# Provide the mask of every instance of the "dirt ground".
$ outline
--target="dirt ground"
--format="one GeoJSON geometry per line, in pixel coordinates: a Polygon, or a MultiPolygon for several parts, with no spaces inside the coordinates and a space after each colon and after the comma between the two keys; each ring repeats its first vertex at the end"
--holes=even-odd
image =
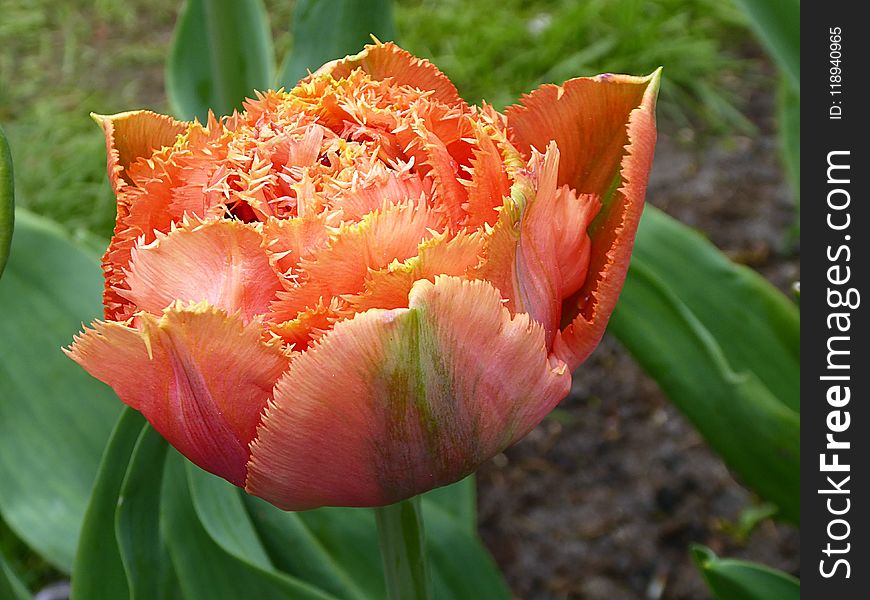
{"type": "MultiPolygon", "coordinates": [[[[548,419],[525,439],[486,465],[479,473],[480,533],[504,572],[516,595],[523,599],[650,600],[696,600],[710,597],[688,554],[689,543],[705,543],[720,555],[759,561],[797,575],[799,567],[799,534],[795,528],[766,520],[744,541],[732,532],[742,511],[760,501],[738,483],[693,428],[612,337],[606,336],[598,350],[575,372],[572,393],[562,404],[559,419],[548,419]]],[[[789,233],[795,210],[779,164],[772,99],[760,92],[750,99],[750,115],[759,129],[757,136],[685,142],[692,137],[687,131],[661,131],[647,200],[689,225],[700,229],[733,259],[756,268],[784,291],[799,278],[799,247],[789,233]]]]}

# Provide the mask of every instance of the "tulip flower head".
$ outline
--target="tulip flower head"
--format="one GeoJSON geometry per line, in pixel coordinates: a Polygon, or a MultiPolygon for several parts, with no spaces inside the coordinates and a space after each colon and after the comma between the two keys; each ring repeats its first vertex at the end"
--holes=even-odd
{"type": "Polygon", "coordinates": [[[376,43],[359,54],[325,65],[289,91],[258,93],[241,112],[200,125],[142,111],[97,118],[106,133],[109,175],[118,201],[115,234],[103,260],[105,317],[77,336],[68,354],[145,417],[170,443],[195,464],[285,509],[389,504],[460,479],[532,430],[569,392],[571,373],[599,342],[624,280],[641,210],[655,142],[654,107],[659,78],[606,75],[543,86],[500,114],[488,106],[469,107],[442,72],[393,45],[376,43]]]}

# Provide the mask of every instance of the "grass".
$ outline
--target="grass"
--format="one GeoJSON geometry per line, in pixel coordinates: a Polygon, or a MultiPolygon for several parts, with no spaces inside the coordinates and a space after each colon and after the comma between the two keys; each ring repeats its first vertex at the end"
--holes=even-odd
{"type": "Polygon", "coordinates": [[[558,83],[576,76],[607,72],[646,74],[664,64],[665,76],[659,106],[666,117],[681,125],[702,121],[717,128],[744,127],[744,120],[735,107],[736,98],[723,83],[746,70],[747,63],[725,49],[739,46],[746,37],[743,17],[730,3],[713,0],[555,0],[550,2],[521,0],[410,0],[399,4],[398,29],[410,51],[429,57],[449,75],[465,98],[475,102],[485,99],[499,108],[515,101],[522,94],[545,82],[558,83]]]}

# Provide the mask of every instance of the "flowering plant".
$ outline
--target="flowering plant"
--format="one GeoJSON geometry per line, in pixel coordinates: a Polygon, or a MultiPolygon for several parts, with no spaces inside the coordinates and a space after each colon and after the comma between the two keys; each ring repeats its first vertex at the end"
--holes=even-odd
{"type": "Polygon", "coordinates": [[[527,433],[569,392],[571,374],[599,341],[624,279],[643,200],[655,140],[654,107],[659,77],[598,76],[544,86],[501,115],[490,107],[468,107],[443,73],[394,45],[377,43],[355,56],[328,63],[288,92],[266,92],[245,103],[245,112],[193,124],[143,111],[96,117],[106,132],[110,177],[119,202],[115,235],[103,260],[105,317],[78,337],[68,354],[148,419],[163,436],[194,463],[283,508],[296,511],[325,505],[381,507],[458,480],[527,433]]]}

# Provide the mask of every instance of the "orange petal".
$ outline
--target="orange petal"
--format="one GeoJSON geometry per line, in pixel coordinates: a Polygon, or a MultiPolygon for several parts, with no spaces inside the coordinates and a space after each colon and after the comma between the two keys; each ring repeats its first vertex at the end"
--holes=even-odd
{"type": "Polygon", "coordinates": [[[369,273],[366,279],[364,293],[343,297],[352,309],[360,312],[373,308],[383,308],[387,309],[407,307],[409,294],[415,282],[421,279],[435,280],[436,275],[465,276],[466,272],[479,264],[484,245],[485,237],[481,232],[469,232],[462,230],[455,236],[451,237],[445,232],[425,241],[418,246],[418,255],[401,262],[395,261],[383,269],[369,273]]]}
{"type": "Polygon", "coordinates": [[[281,338],[283,342],[296,351],[303,351],[316,339],[332,328],[335,322],[345,317],[348,311],[343,309],[345,305],[341,300],[333,299],[328,302],[320,302],[316,305],[299,313],[295,319],[276,324],[269,325],[270,331],[281,338]]]}
{"type": "Polygon", "coordinates": [[[570,375],[563,363],[548,358],[542,327],[524,315],[511,316],[502,305],[498,292],[487,282],[439,276],[434,283],[424,280],[414,285],[407,309],[367,311],[340,323],[318,343],[292,361],[290,369],[279,382],[252,445],[246,490],[286,510],[301,510],[324,505],[371,506],[388,504],[461,479],[533,428],[570,390],[570,375]]]}
{"type": "Polygon", "coordinates": [[[140,158],[149,158],[156,149],[173,144],[177,136],[186,130],[187,124],[166,116],[143,110],[109,115],[91,115],[102,128],[106,138],[108,174],[114,190],[118,193],[130,182],[125,171],[140,158]]]}
{"type": "Polygon", "coordinates": [[[174,305],[161,318],[145,313],[137,317],[137,326],[114,322],[96,322],[75,340],[68,354],[92,375],[111,386],[123,402],[142,413],[160,434],[197,465],[240,486],[244,485],[250,443],[275,383],[289,362],[278,346],[262,343],[260,325],[244,325],[240,319],[207,304],[186,306],[174,305]]]}
{"type": "Polygon", "coordinates": [[[569,191],[557,188],[556,181],[560,156],[555,144],[550,143],[545,156],[535,153],[525,174],[520,174],[512,189],[512,197],[504,204],[485,251],[485,261],[474,275],[492,282],[507,300],[510,311],[527,313],[544,326],[549,348],[558,330],[564,296],[576,290],[589,262],[589,243],[586,231],[599,205],[592,196],[576,197],[569,191]]]}
{"type": "Polygon", "coordinates": [[[333,203],[333,208],[340,209],[344,220],[360,220],[367,214],[379,210],[383,210],[386,205],[405,203],[409,201],[416,201],[426,196],[426,188],[418,175],[409,171],[394,172],[384,169],[373,181],[367,182],[362,186],[339,196],[333,203]]]}
{"type": "Polygon", "coordinates": [[[477,144],[474,150],[474,157],[472,161],[472,176],[468,188],[468,200],[464,208],[468,214],[466,226],[470,228],[480,227],[484,224],[492,225],[498,219],[498,209],[503,205],[505,197],[509,196],[511,183],[501,153],[483,125],[479,125],[475,131],[477,144]]]}
{"type": "Polygon", "coordinates": [[[660,78],[659,71],[646,78],[612,76],[566,84],[560,99],[552,88],[537,92],[525,100],[529,108],[509,111],[509,120],[518,136],[533,144],[549,135],[553,135],[564,155],[568,154],[568,167],[560,170],[560,180],[580,191],[600,195],[604,207],[588,231],[592,241],[588,274],[582,288],[564,303],[562,323],[568,325],[554,340],[554,352],[573,369],[588,356],[600,340],[623,285],[643,204],[656,141],[655,104],[660,78]],[[573,127],[570,118],[571,111],[576,111],[573,127]],[[552,105],[548,114],[545,108],[548,102],[552,105]]]}
{"type": "Polygon", "coordinates": [[[377,270],[385,267],[395,260],[401,261],[415,255],[419,244],[432,236],[434,231],[443,228],[441,216],[426,205],[410,202],[404,204],[389,206],[385,210],[369,214],[360,222],[342,226],[335,232],[329,245],[313,252],[311,258],[302,260],[299,266],[300,272],[299,284],[278,294],[279,298],[273,305],[272,321],[279,322],[295,319],[298,313],[314,306],[320,301],[344,294],[355,294],[363,291],[366,276],[370,270],[377,270]]]}
{"type": "Polygon", "coordinates": [[[434,98],[451,105],[463,102],[454,86],[447,77],[428,60],[417,58],[393,43],[389,42],[369,45],[360,53],[327,63],[314,73],[313,77],[327,73],[336,79],[346,78],[355,68],[361,68],[375,80],[390,78],[400,85],[406,85],[425,91],[432,91],[434,98]]]}
{"type": "Polygon", "coordinates": [[[318,215],[285,219],[270,218],[263,223],[263,233],[266,249],[280,274],[288,275],[297,267],[301,259],[310,257],[316,249],[326,246],[329,240],[329,233],[326,227],[326,215],[322,213],[318,215]]]}
{"type": "Polygon", "coordinates": [[[543,152],[551,140],[556,142],[561,153],[558,185],[567,184],[579,193],[594,193],[604,198],[619,174],[621,161],[626,152],[625,145],[629,142],[626,127],[633,109],[652,110],[659,83],[659,73],[644,77],[636,77],[621,75],[603,75],[593,78],[578,78],[567,81],[561,86],[546,84],[522,98],[521,104],[508,107],[505,112],[514,143],[529,158],[533,147],[543,152]]]}
{"type": "Polygon", "coordinates": [[[154,243],[134,248],[126,281],[129,290],[119,290],[120,294],[136,304],[139,310],[159,314],[176,300],[199,302],[204,301],[231,314],[240,311],[245,322],[265,313],[281,286],[280,279],[271,266],[268,254],[262,246],[263,237],[256,227],[233,220],[202,222],[192,221],[167,234],[161,234],[154,243]]]}

